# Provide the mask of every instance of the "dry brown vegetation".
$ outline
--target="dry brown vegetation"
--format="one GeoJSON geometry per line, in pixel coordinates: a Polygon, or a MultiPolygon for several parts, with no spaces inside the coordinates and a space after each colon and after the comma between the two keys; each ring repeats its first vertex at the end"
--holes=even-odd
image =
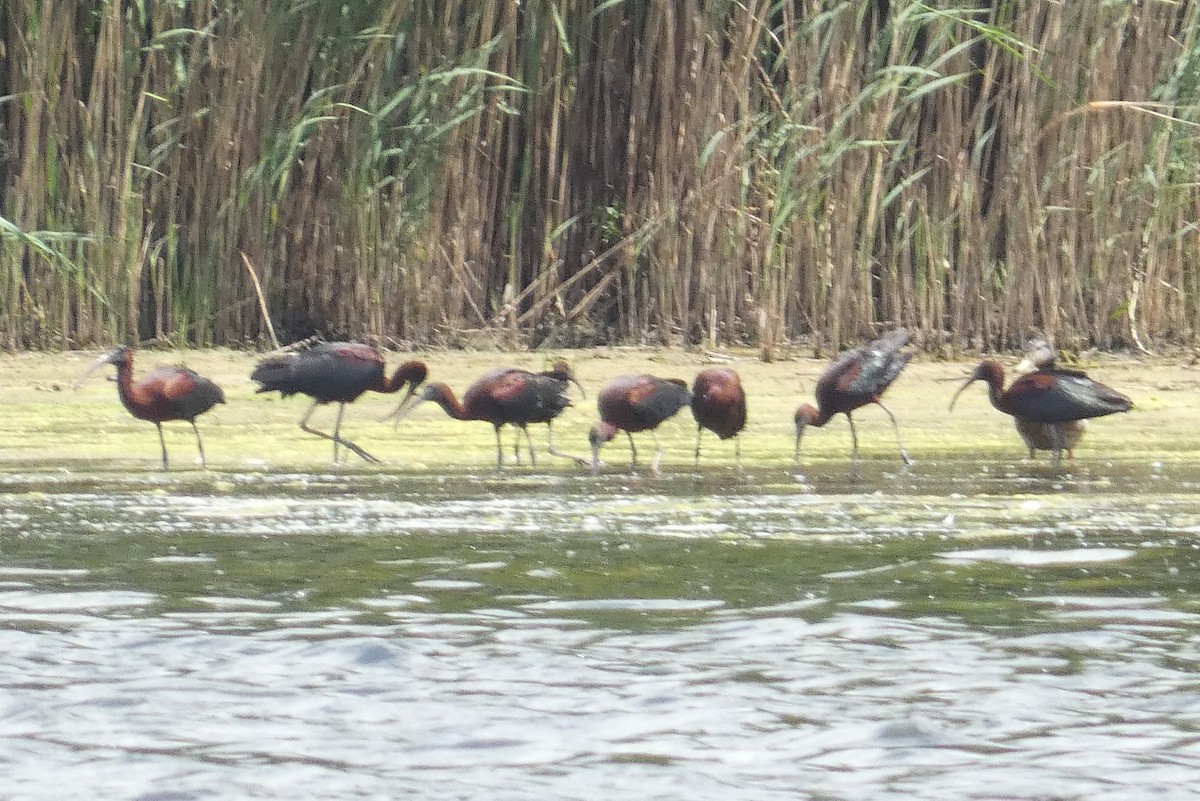
{"type": "Polygon", "coordinates": [[[9,0],[0,6],[0,344],[14,349],[157,338],[195,344],[264,342],[269,334],[241,253],[257,268],[270,317],[285,340],[311,335],[450,344],[481,337],[512,346],[618,341],[751,343],[769,354],[778,343],[808,336],[820,350],[859,339],[882,325],[907,324],[929,347],[1006,347],[1038,327],[1064,344],[1112,346],[1194,341],[1198,300],[1200,5],[1190,0],[966,3],[689,0],[685,2],[530,0],[521,3],[355,2],[9,0]]]}

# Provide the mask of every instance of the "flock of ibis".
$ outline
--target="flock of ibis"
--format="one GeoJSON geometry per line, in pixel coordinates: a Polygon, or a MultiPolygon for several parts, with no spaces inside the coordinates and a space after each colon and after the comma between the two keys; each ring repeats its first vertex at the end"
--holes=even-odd
{"type": "MultiPolygon", "coordinates": [[[[500,429],[509,424],[518,429],[513,453],[518,464],[523,433],[530,463],[536,465],[536,451],[527,426],[546,423],[549,454],[569,458],[599,473],[601,448],[623,430],[629,438],[632,468],[637,466],[636,433],[649,432],[657,448],[650,469],[657,474],[663,451],[656,434],[657,426],[689,406],[697,425],[695,460],[699,464],[701,433],[707,429],[723,440],[734,438],[737,463],[740,469],[739,436],[747,421],[746,396],[736,371],[723,367],[704,369],[689,387],[682,379],[630,374],[613,379],[601,389],[597,401],[599,420],[589,432],[590,459],[557,451],[552,438],[552,423],[571,403],[567,393],[572,382],[586,396],[567,363],[559,361],[544,373],[506,367],[488,372],[470,385],[459,399],[445,382],[426,383],[428,368],[420,361],[406,361],[387,376],[383,354],[369,345],[354,343],[323,343],[306,350],[271,356],[259,362],[250,376],[261,392],[279,392],[284,398],[298,393],[313,400],[298,424],[306,432],[332,441],[335,464],[341,447],[372,463],[380,460],[340,434],[345,407],[367,392],[395,393],[408,389],[392,416],[399,422],[424,401],[433,401],[455,420],[491,422],[496,432],[497,467],[504,465],[500,429]],[[338,413],[332,434],[310,427],[308,422],[318,405],[338,403],[338,413]]],[[[1131,399],[1079,371],[1057,367],[1052,349],[1041,340],[1030,343],[1022,369],[1026,371],[1006,387],[1003,367],[994,361],[982,361],[951,400],[950,410],[966,387],[978,380],[987,383],[991,405],[1012,418],[1030,453],[1047,449],[1058,467],[1064,449],[1070,458],[1090,419],[1131,409],[1131,399]]],[[[882,408],[893,424],[902,461],[913,463],[902,443],[896,418],[880,399],[903,371],[912,354],[903,351],[909,335],[898,328],[867,344],[842,353],[824,372],[815,386],[815,407],[805,402],[795,412],[795,459],[799,461],[802,435],[808,426],[822,427],[837,414],[845,414],[853,437],[852,462],[858,460],[858,439],[852,414],[870,403],[882,408]]],[[[159,367],[134,381],[132,350],[121,345],[102,356],[85,374],[107,364],[116,366],[119,399],[134,417],[154,423],[158,429],[164,470],[169,462],[161,423],[180,419],[192,423],[203,465],[204,447],[194,419],[225,400],[222,390],[211,381],[184,367],[159,367]]]]}

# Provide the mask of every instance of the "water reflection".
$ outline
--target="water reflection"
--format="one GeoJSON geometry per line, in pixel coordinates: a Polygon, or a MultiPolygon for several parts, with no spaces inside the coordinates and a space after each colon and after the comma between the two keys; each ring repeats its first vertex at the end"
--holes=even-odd
{"type": "Polygon", "coordinates": [[[142,799],[448,798],[741,798],[1183,798],[1200,776],[1200,609],[1196,567],[1200,509],[1195,477],[1177,466],[1168,482],[1139,467],[1080,478],[982,475],[973,464],[899,471],[868,463],[864,479],[754,472],[739,481],[690,474],[667,479],[461,476],[441,478],[380,474],[205,476],[10,476],[0,500],[0,724],[3,797],[56,799],[78,796],[142,799]]]}

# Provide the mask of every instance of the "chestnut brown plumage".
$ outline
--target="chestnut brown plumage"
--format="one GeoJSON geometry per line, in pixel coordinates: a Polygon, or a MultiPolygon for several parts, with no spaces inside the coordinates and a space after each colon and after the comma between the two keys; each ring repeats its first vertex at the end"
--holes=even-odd
{"type": "Polygon", "coordinates": [[[588,464],[583,458],[558,451],[552,443],[552,423],[571,403],[567,395],[567,382],[573,382],[584,392],[566,362],[557,362],[551,370],[539,373],[515,368],[501,368],[488,372],[468,387],[460,401],[445,383],[431,383],[409,403],[401,404],[392,415],[399,421],[407,416],[421,402],[434,401],[453,419],[484,421],[494,425],[497,448],[497,468],[504,466],[500,430],[505,425],[514,425],[518,430],[516,457],[518,464],[520,435],[524,433],[532,465],[536,465],[536,452],[527,428],[529,424],[546,423],[548,435],[548,452],[553,455],[572,459],[581,464],[588,464]]]}
{"type": "Polygon", "coordinates": [[[655,430],[661,423],[673,416],[691,401],[691,394],[683,381],[678,379],[664,379],[648,375],[627,375],[612,379],[601,391],[598,397],[599,422],[589,431],[589,441],[592,451],[592,474],[599,474],[599,452],[602,446],[613,439],[619,430],[627,432],[631,449],[631,468],[637,468],[637,453],[632,434],[649,430],[655,442],[656,452],[651,465],[651,471],[657,475],[662,454],[662,447],[655,430]]]}
{"type": "Polygon", "coordinates": [[[695,464],[699,465],[702,430],[707,429],[714,433],[722,440],[733,438],[735,446],[735,461],[740,469],[740,434],[745,426],[747,418],[747,407],[745,394],[738,374],[730,368],[717,367],[703,370],[695,377],[692,388],[691,409],[697,424],[695,452],[695,464]]]}
{"type": "Polygon", "coordinates": [[[76,382],[76,387],[93,371],[107,364],[116,365],[118,394],[125,408],[137,419],[153,422],[159,431],[163,470],[169,469],[167,451],[161,423],[179,420],[190,422],[195,433],[202,466],[207,467],[201,436],[195,423],[195,418],[217,405],[225,402],[223,391],[213,382],[190,369],[178,366],[164,366],[153,369],[136,381],[133,380],[133,351],[124,345],[114,348],[98,358],[76,382]]]}
{"type": "MultiPolygon", "coordinates": [[[[1023,360],[1014,371],[1018,374],[1023,375],[1035,372],[1063,372],[1058,368],[1054,350],[1045,339],[1035,338],[1026,343],[1023,360]]],[[[1028,450],[1029,459],[1036,459],[1036,450],[1054,451],[1054,439],[1050,424],[1021,419],[1014,417],[1014,424],[1028,450]]],[[[1061,422],[1062,443],[1068,460],[1074,459],[1074,449],[1088,429],[1090,423],[1085,419],[1061,422]]],[[[1086,377],[1081,371],[1079,375],[1086,377]]]]}
{"type": "Polygon", "coordinates": [[[988,384],[990,401],[993,407],[1020,420],[1047,425],[1049,429],[1053,465],[1058,466],[1067,443],[1066,426],[1071,422],[1128,411],[1134,405],[1128,397],[1078,371],[1068,370],[1042,370],[1019,377],[1006,388],[1003,368],[995,361],[983,361],[951,399],[950,409],[964,390],[977,379],[988,384]]]}
{"type": "Polygon", "coordinates": [[[817,408],[803,403],[794,414],[795,433],[795,460],[799,462],[801,440],[806,426],[822,427],[836,414],[845,414],[849,422],[852,436],[852,461],[858,462],[858,440],[852,412],[868,404],[878,405],[889,416],[895,430],[902,460],[907,464],[913,464],[902,443],[896,418],[879,399],[901,373],[911,358],[911,354],[899,352],[908,341],[908,333],[901,328],[888,333],[865,345],[842,353],[824,372],[817,383],[815,392],[817,408]]]}

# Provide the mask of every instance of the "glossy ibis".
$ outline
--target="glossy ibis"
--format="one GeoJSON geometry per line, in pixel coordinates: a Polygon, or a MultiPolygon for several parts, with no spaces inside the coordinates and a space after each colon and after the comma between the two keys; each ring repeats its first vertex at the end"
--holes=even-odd
{"type": "Polygon", "coordinates": [[[1126,396],[1078,371],[1058,370],[1040,370],[1017,378],[1005,389],[1003,368],[995,362],[983,361],[951,399],[950,409],[964,389],[978,379],[988,384],[991,404],[998,410],[1020,420],[1047,425],[1051,439],[1052,462],[1056,467],[1060,463],[1062,450],[1067,446],[1066,423],[1127,411],[1132,408],[1132,401],[1126,396]]]}
{"type": "Polygon", "coordinates": [[[740,469],[740,433],[746,424],[747,416],[746,398],[738,374],[730,368],[710,368],[702,371],[695,378],[692,389],[691,410],[697,425],[695,453],[695,463],[699,465],[702,430],[707,429],[713,432],[722,440],[734,438],[736,463],[740,469]]]}
{"type": "Polygon", "coordinates": [[[314,402],[301,419],[299,425],[302,431],[333,441],[334,463],[338,463],[338,444],[342,445],[369,462],[379,462],[376,458],[354,443],[340,436],[340,428],[346,404],[354,401],[366,392],[393,393],[408,385],[408,399],[427,378],[427,366],[420,361],[408,361],[401,364],[390,378],[386,377],[384,356],[375,348],[365,344],[340,342],[319,344],[305,351],[271,356],[258,363],[250,377],[260,384],[257,393],[279,391],[284,398],[297,393],[311,397],[314,402]],[[335,402],[339,404],[334,432],[331,434],[308,427],[308,421],[317,406],[335,402]]]}
{"type": "MultiPolygon", "coordinates": [[[[1037,338],[1026,343],[1023,361],[1015,368],[1015,372],[1020,375],[1036,372],[1060,372],[1075,373],[1086,378],[1086,373],[1057,369],[1055,353],[1049,344],[1043,339],[1037,338]]],[[[1014,418],[1014,424],[1028,450],[1029,459],[1035,459],[1037,450],[1053,451],[1054,447],[1053,435],[1050,424],[1014,418]]],[[[1068,460],[1073,459],[1073,450],[1089,427],[1087,419],[1082,419],[1062,423],[1063,444],[1068,460]]]]}
{"type": "Polygon", "coordinates": [[[404,418],[421,402],[434,401],[453,419],[490,422],[495,429],[497,449],[497,468],[503,468],[503,458],[500,429],[509,423],[518,429],[516,455],[519,464],[519,437],[524,433],[532,465],[536,465],[536,452],[527,428],[529,424],[546,423],[548,428],[548,450],[550,454],[572,459],[585,465],[587,460],[558,451],[552,442],[552,423],[571,403],[567,395],[567,383],[572,382],[583,389],[565,362],[557,362],[551,370],[540,373],[514,368],[499,368],[488,372],[468,387],[460,401],[445,383],[431,383],[410,403],[401,404],[393,414],[399,420],[404,418]]]}
{"type": "Polygon", "coordinates": [[[651,467],[652,472],[658,474],[662,448],[655,430],[661,423],[673,416],[691,401],[691,394],[683,380],[658,378],[650,375],[625,375],[612,380],[603,388],[598,397],[598,408],[601,421],[591,429],[589,436],[592,452],[592,469],[594,475],[599,473],[599,451],[602,446],[613,439],[619,430],[626,431],[631,447],[631,468],[637,468],[637,453],[632,434],[648,430],[654,438],[656,451],[651,467]]]}
{"type": "Polygon", "coordinates": [[[903,446],[896,418],[879,399],[901,373],[911,358],[911,353],[901,353],[900,349],[908,342],[908,333],[901,328],[887,333],[867,344],[844,352],[825,370],[817,383],[815,393],[817,408],[804,403],[795,411],[795,459],[799,462],[801,441],[805,429],[809,424],[821,428],[835,415],[844,413],[849,422],[852,436],[852,461],[858,462],[858,440],[852,412],[868,404],[878,405],[890,418],[896,433],[901,457],[905,464],[913,463],[903,446]]]}
{"type": "Polygon", "coordinates": [[[93,371],[109,363],[116,366],[119,397],[126,409],[137,419],[153,422],[157,427],[161,445],[163,470],[169,469],[168,455],[162,430],[162,422],[185,420],[191,424],[195,433],[202,466],[207,466],[201,437],[195,423],[195,418],[225,400],[222,390],[213,382],[190,369],[178,366],[164,366],[153,369],[137,381],[133,380],[133,351],[122,344],[102,355],[76,382],[76,387],[93,371]]]}

